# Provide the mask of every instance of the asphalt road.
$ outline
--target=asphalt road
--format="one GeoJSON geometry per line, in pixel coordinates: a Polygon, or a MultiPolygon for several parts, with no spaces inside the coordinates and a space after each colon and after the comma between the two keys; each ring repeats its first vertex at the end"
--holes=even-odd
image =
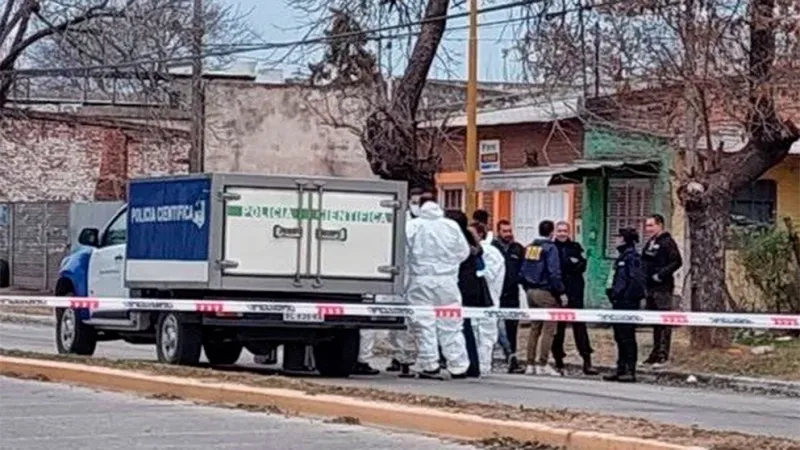
{"type": "MultiPolygon", "coordinates": [[[[510,404],[515,406],[564,408],[643,418],[666,423],[698,426],[704,428],[762,434],[800,439],[800,400],[788,398],[779,398],[688,388],[666,387],[647,384],[613,384],[591,379],[570,379],[498,374],[479,380],[444,382],[402,379],[386,374],[375,377],[356,377],[345,380],[317,380],[324,383],[375,388],[390,391],[443,396],[477,402],[510,404]]],[[[54,353],[53,329],[43,326],[0,323],[0,348],[54,353]]],[[[152,346],[134,346],[119,342],[99,343],[97,357],[154,360],[155,350],[152,346]]],[[[243,365],[250,365],[252,356],[246,354],[239,362],[243,365]]]]}
{"type": "Polygon", "coordinates": [[[61,385],[0,377],[0,449],[18,450],[51,448],[84,450],[143,449],[203,449],[334,450],[369,449],[380,450],[475,450],[474,447],[443,442],[433,438],[395,433],[358,426],[331,424],[313,420],[195,405],[182,402],[152,400],[61,385]]]}

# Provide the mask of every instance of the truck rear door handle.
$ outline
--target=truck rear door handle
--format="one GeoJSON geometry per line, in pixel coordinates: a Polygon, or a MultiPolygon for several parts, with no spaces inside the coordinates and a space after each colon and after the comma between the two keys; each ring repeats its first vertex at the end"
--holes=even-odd
{"type": "Polygon", "coordinates": [[[123,260],[123,256],[122,255],[118,255],[114,257],[114,260],[117,262],[119,262],[123,260]]]}
{"type": "Polygon", "coordinates": [[[301,239],[303,235],[303,231],[301,227],[290,228],[279,226],[281,225],[275,225],[273,228],[273,237],[277,239],[284,238],[301,239]]]}
{"type": "Polygon", "coordinates": [[[337,230],[317,228],[315,231],[316,239],[321,240],[347,241],[348,236],[348,231],[345,227],[337,230]]]}

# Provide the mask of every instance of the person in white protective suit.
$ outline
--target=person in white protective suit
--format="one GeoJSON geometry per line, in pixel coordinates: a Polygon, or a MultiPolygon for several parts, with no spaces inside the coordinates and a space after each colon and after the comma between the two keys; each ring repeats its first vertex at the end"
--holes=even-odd
{"type": "MultiPolygon", "coordinates": [[[[475,234],[483,250],[484,269],[477,274],[485,278],[492,301],[492,309],[498,309],[504,283],[506,266],[504,257],[500,251],[492,245],[489,233],[483,224],[476,222],[470,226],[471,231],[475,234]]],[[[477,326],[473,328],[475,332],[480,366],[481,375],[489,374],[492,369],[494,347],[498,339],[498,320],[492,316],[477,320],[477,326]]]]}
{"type": "Polygon", "coordinates": [[[360,330],[360,343],[358,359],[353,372],[356,375],[367,375],[371,376],[378,375],[380,371],[372,367],[370,363],[374,355],[374,348],[377,332],[376,330],[360,330]]]}
{"type": "MultiPolygon", "coordinates": [[[[390,330],[387,337],[388,344],[391,350],[392,359],[390,364],[386,369],[387,372],[398,372],[401,377],[411,377],[410,367],[416,362],[416,347],[415,336],[409,328],[405,330],[390,330]]],[[[434,195],[430,192],[426,192],[422,189],[418,188],[412,188],[409,192],[409,206],[406,212],[406,229],[408,230],[411,221],[419,216],[420,212],[420,199],[423,194],[434,195]]],[[[407,269],[404,273],[404,292],[407,290],[409,281],[409,274],[407,269]]],[[[407,300],[404,295],[403,300],[407,300]]],[[[408,327],[412,327],[411,322],[408,327]]]]}
{"type": "MultiPolygon", "coordinates": [[[[458,224],[444,217],[444,211],[435,201],[436,195],[432,193],[423,195],[420,201],[419,217],[412,220],[407,228],[407,268],[409,279],[406,293],[409,304],[415,306],[461,306],[461,295],[458,284],[459,265],[470,255],[470,248],[463,233],[458,224]]],[[[412,319],[418,350],[417,362],[420,377],[438,379],[444,377],[439,362],[439,346],[446,361],[448,371],[453,378],[464,378],[470,365],[462,329],[464,321],[460,318],[436,318],[419,314],[412,319]]]]}

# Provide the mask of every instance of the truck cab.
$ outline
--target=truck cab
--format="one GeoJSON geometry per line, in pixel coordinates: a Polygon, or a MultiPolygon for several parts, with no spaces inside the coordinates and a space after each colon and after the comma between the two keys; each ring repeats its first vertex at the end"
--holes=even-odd
{"type": "Polygon", "coordinates": [[[92,355],[98,341],[121,339],[133,344],[155,344],[159,361],[174,364],[197,364],[202,350],[211,364],[234,364],[245,348],[255,355],[275,355],[278,346],[284,346],[284,360],[303,360],[307,346],[313,348],[314,365],[323,376],[348,376],[357,359],[360,329],[404,329],[403,317],[296,314],[285,308],[269,308],[270,303],[285,305],[289,303],[360,304],[390,299],[397,304],[403,287],[405,214],[399,213],[405,205],[405,183],[313,177],[205,174],[131,181],[128,204],[119,210],[103,229],[86,228],[80,232],[79,247],[62,262],[56,295],[88,298],[86,302],[75,302],[76,308],[57,308],[56,339],[59,352],[92,355]],[[126,299],[127,308],[94,308],[92,301],[105,298],[126,299]],[[231,302],[258,302],[250,313],[228,313],[225,306],[231,302]],[[191,300],[219,306],[188,311],[176,307],[176,300],[191,300]]]}

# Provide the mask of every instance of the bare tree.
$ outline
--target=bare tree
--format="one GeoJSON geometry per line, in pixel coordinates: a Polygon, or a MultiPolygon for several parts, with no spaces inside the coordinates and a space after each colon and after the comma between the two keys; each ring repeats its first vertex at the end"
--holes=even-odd
{"type": "MultiPolygon", "coordinates": [[[[359,135],[373,173],[385,179],[409,181],[411,186],[432,187],[442,159],[438,150],[447,137],[442,123],[445,118],[440,115],[433,117],[425,113],[420,106],[426,81],[444,33],[450,0],[430,0],[363,2],[344,0],[302,0],[294,4],[315,19],[307,25],[311,31],[318,30],[321,24],[326,24],[328,34],[336,37],[328,42],[320,63],[311,65],[312,82],[327,86],[334,94],[338,106],[323,111],[331,124],[349,129],[359,135]],[[378,54],[383,48],[370,48],[369,42],[380,42],[381,32],[367,33],[365,29],[391,25],[402,26],[407,25],[403,75],[394,81],[390,69],[387,77],[378,54]]],[[[437,54],[442,59],[447,55],[437,54]]]]}
{"type": "MultiPolygon", "coordinates": [[[[663,132],[673,137],[683,169],[674,175],[679,199],[687,214],[691,256],[690,282],[693,311],[725,311],[731,300],[725,282],[725,240],[731,201],[736,191],[746,187],[787,156],[792,144],[800,138],[798,128],[786,117],[792,104],[797,105],[800,85],[799,5],[793,0],[614,0],[604,3],[547,3],[528,9],[529,18],[519,48],[533,80],[547,83],[582,82],[586,91],[609,95],[591,119],[608,120],[639,130],[663,132]],[[726,148],[719,137],[726,130],[737,130],[743,139],[738,148],[726,148]],[[596,87],[586,86],[589,78],[596,87]]],[[[698,346],[727,345],[726,333],[696,328],[693,337],[698,346]]]]}
{"type": "MultiPolygon", "coordinates": [[[[106,68],[102,70],[64,72],[69,82],[63,78],[55,79],[56,86],[44,84],[44,88],[86,88],[86,80],[92,81],[88,89],[106,91],[112,89],[110,80],[114,80],[113,89],[120,91],[147,92],[158,88],[163,80],[158,74],[164,74],[173,59],[187,56],[191,48],[191,0],[128,0],[122,1],[100,0],[6,0],[0,18],[0,106],[5,103],[14,80],[12,70],[22,64],[39,68],[78,68],[83,67],[106,68]]],[[[230,7],[226,7],[216,0],[206,0],[205,8],[206,45],[221,42],[228,46],[251,39],[255,36],[244,23],[245,15],[230,7]]]]}

